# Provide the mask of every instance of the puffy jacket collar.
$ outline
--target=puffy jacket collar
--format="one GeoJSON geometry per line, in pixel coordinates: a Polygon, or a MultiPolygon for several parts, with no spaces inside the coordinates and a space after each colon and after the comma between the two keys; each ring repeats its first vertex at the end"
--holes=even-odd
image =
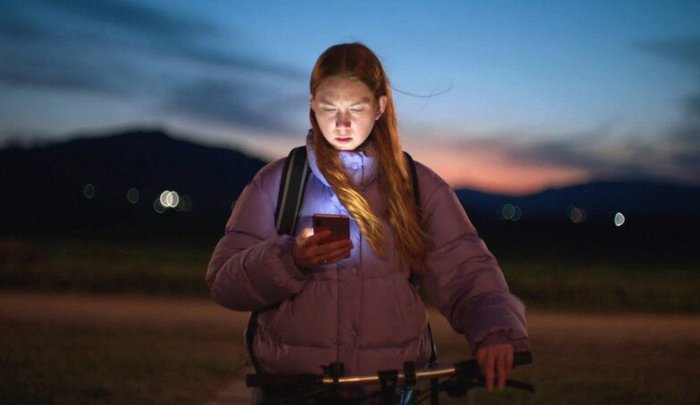
{"type": "MultiPolygon", "coordinates": [[[[375,158],[371,156],[365,151],[341,151],[339,154],[347,173],[353,181],[356,186],[362,188],[369,184],[374,179],[376,172],[375,158]]],[[[314,146],[313,133],[310,129],[306,139],[306,146],[309,165],[314,175],[324,184],[330,188],[330,185],[323,175],[318,167],[314,146]]]]}

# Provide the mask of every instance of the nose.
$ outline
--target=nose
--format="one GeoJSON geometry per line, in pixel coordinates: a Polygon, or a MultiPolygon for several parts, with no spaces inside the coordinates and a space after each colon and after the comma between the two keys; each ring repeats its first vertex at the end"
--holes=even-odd
{"type": "Polygon", "coordinates": [[[349,112],[345,112],[341,111],[337,113],[336,122],[336,127],[350,127],[351,123],[350,120],[350,116],[349,112]]]}

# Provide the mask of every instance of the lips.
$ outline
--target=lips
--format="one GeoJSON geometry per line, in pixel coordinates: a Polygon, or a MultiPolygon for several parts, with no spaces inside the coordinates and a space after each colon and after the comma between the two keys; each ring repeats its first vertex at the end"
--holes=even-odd
{"type": "Polygon", "coordinates": [[[352,141],[352,137],[335,137],[335,140],[340,143],[348,143],[352,141]]]}

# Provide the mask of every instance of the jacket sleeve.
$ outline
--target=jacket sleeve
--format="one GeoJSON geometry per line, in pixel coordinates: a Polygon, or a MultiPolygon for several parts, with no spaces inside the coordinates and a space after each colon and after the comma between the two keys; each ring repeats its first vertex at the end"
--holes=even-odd
{"type": "Polygon", "coordinates": [[[206,280],[216,303],[233,310],[248,311],[262,309],[289,298],[302,290],[305,279],[304,275],[295,265],[292,256],[294,238],[288,235],[277,235],[274,223],[274,215],[280,178],[279,165],[272,164],[261,170],[242,192],[226,225],[225,233],[216,246],[212,255],[206,275],[206,280]]]}
{"type": "Polygon", "coordinates": [[[454,192],[447,184],[429,169],[425,169],[421,187],[423,221],[432,236],[431,248],[428,255],[426,272],[423,283],[430,300],[447,319],[455,331],[465,335],[473,351],[480,346],[506,341],[514,344],[516,351],[527,350],[530,346],[526,329],[525,306],[518,298],[511,294],[498,263],[479,236],[454,192]]]}

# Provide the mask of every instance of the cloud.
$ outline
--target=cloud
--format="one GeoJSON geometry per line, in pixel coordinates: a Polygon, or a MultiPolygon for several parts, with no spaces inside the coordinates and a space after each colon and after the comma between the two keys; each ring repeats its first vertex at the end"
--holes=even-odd
{"type": "Polygon", "coordinates": [[[203,78],[185,83],[175,88],[166,101],[163,107],[165,111],[208,122],[271,131],[284,134],[291,133],[298,135],[299,131],[304,129],[294,118],[304,116],[308,107],[308,95],[300,91],[289,90],[248,80],[219,80],[211,78],[203,78]]]}
{"type": "Polygon", "coordinates": [[[544,138],[524,145],[512,144],[504,149],[510,158],[532,164],[544,164],[580,170],[589,173],[591,178],[632,178],[636,179],[661,177],[669,156],[659,156],[665,153],[656,150],[655,146],[662,146],[658,140],[640,140],[635,137],[616,139],[610,137],[606,139],[596,138],[588,139],[584,138],[576,138],[579,134],[574,134],[552,139],[544,138]]]}
{"type": "Polygon", "coordinates": [[[549,168],[558,168],[563,173],[587,173],[587,179],[641,179],[679,181],[700,186],[700,179],[697,175],[700,170],[700,124],[683,123],[667,128],[655,136],[642,136],[638,134],[619,136],[606,126],[583,132],[575,133],[534,135],[514,132],[496,134],[486,137],[475,138],[465,134],[457,134],[435,143],[444,145],[444,149],[475,153],[485,156],[499,156],[492,162],[503,162],[529,170],[549,168]]]}
{"type": "Polygon", "coordinates": [[[648,41],[639,41],[634,45],[639,49],[660,56],[683,63],[697,71],[700,72],[700,38],[692,38],[679,38],[662,40],[648,41]]]}
{"type": "MultiPolygon", "coordinates": [[[[700,80],[700,44],[698,37],[680,39],[638,42],[633,46],[651,56],[683,66],[690,74],[687,96],[677,101],[685,113],[677,122],[658,128],[646,128],[641,132],[622,133],[614,122],[578,132],[533,134],[517,130],[486,134],[478,134],[442,128],[433,130],[441,135],[426,139],[427,130],[420,136],[409,140],[428,149],[435,165],[460,166],[453,170],[462,170],[462,179],[483,188],[493,187],[500,181],[509,188],[535,184],[535,177],[541,176],[538,185],[544,184],[544,177],[551,184],[598,179],[641,179],[682,182],[700,187],[700,80]],[[481,179],[492,172],[497,172],[499,176],[481,179]],[[441,162],[446,160],[447,155],[453,159],[448,163],[441,162]]],[[[445,167],[446,174],[452,168],[445,167]]]]}
{"type": "Polygon", "coordinates": [[[672,155],[674,160],[677,164],[679,175],[693,179],[698,183],[698,173],[700,173],[700,114],[694,116],[672,129],[668,137],[668,141],[673,147],[672,155]]]}
{"type": "Polygon", "coordinates": [[[17,15],[11,10],[0,4],[0,40],[23,41],[45,39],[49,37],[49,33],[43,26],[26,20],[17,15]]]}
{"type": "Polygon", "coordinates": [[[17,58],[14,63],[0,62],[0,76],[5,83],[14,86],[30,86],[82,92],[87,92],[122,96],[128,94],[128,87],[121,84],[118,76],[123,76],[123,71],[111,69],[112,75],[104,69],[98,72],[87,69],[84,63],[76,64],[69,60],[50,60],[40,57],[32,61],[26,59],[16,64],[17,58]]]}
{"type": "Polygon", "coordinates": [[[697,175],[700,171],[700,37],[685,37],[651,41],[641,41],[634,44],[637,48],[650,54],[658,56],[690,68],[694,75],[695,81],[689,81],[689,93],[679,101],[685,113],[683,118],[664,132],[657,142],[662,143],[654,151],[665,150],[660,156],[656,157],[652,154],[643,157],[664,161],[666,170],[673,173],[680,178],[688,180],[696,184],[700,182],[697,175]]]}
{"type": "Polygon", "coordinates": [[[45,0],[28,0],[20,2],[3,2],[0,6],[0,52],[2,59],[0,67],[0,81],[10,85],[104,93],[111,95],[123,93],[114,89],[131,87],[136,90],[152,81],[153,70],[164,63],[175,71],[186,63],[202,70],[218,69],[252,75],[267,75],[271,81],[300,80],[307,75],[291,67],[255,57],[217,48],[214,44],[225,42],[226,38],[211,21],[188,15],[176,15],[135,2],[106,0],[58,2],[45,0]]]}
{"type": "Polygon", "coordinates": [[[142,34],[158,36],[165,38],[178,37],[188,37],[192,35],[209,35],[218,33],[217,28],[203,20],[189,16],[183,16],[164,13],[163,11],[153,8],[142,2],[134,2],[118,0],[75,0],[58,2],[51,0],[34,0],[47,6],[102,23],[136,31],[142,34]]]}
{"type": "Polygon", "coordinates": [[[197,46],[193,46],[179,50],[177,54],[188,57],[191,60],[206,65],[223,68],[230,68],[234,70],[258,75],[262,74],[269,75],[281,80],[291,79],[292,81],[307,80],[309,74],[288,66],[276,64],[257,58],[221,52],[211,48],[205,48],[197,46]]]}
{"type": "Polygon", "coordinates": [[[296,132],[305,129],[297,117],[305,117],[307,74],[289,66],[272,62],[259,55],[247,55],[236,52],[225,34],[213,22],[188,14],[175,14],[171,11],[157,9],[147,3],[122,0],[82,0],[63,2],[43,0],[0,2],[0,85],[73,93],[84,93],[136,101],[145,100],[159,111],[208,122],[285,133],[296,132]]]}
{"type": "Polygon", "coordinates": [[[700,93],[697,93],[686,96],[683,102],[686,112],[691,119],[700,119],[700,93]]]}
{"type": "Polygon", "coordinates": [[[146,52],[184,58],[201,64],[235,69],[249,72],[270,74],[293,79],[304,78],[305,74],[287,66],[279,65],[252,57],[233,54],[215,49],[212,45],[206,47],[198,43],[197,39],[223,39],[223,34],[216,25],[209,21],[189,15],[185,16],[168,14],[163,10],[154,9],[141,3],[131,3],[127,1],[99,0],[82,0],[58,3],[47,0],[42,0],[47,4],[54,5],[84,17],[92,18],[105,24],[123,28],[138,35],[142,41],[141,45],[146,52]]]}
{"type": "Polygon", "coordinates": [[[116,96],[132,95],[142,81],[142,73],[137,66],[118,58],[106,61],[102,52],[86,48],[77,56],[75,50],[72,46],[60,43],[49,46],[39,45],[32,43],[0,44],[0,51],[8,57],[0,58],[0,81],[9,86],[43,88],[73,92],[85,92],[116,96]]]}
{"type": "Polygon", "coordinates": [[[662,57],[670,61],[674,61],[690,68],[695,74],[695,82],[689,82],[689,87],[695,87],[695,90],[690,92],[687,96],[680,100],[686,112],[691,119],[700,119],[700,38],[679,38],[675,39],[640,42],[635,44],[637,48],[648,53],[662,57]]]}

